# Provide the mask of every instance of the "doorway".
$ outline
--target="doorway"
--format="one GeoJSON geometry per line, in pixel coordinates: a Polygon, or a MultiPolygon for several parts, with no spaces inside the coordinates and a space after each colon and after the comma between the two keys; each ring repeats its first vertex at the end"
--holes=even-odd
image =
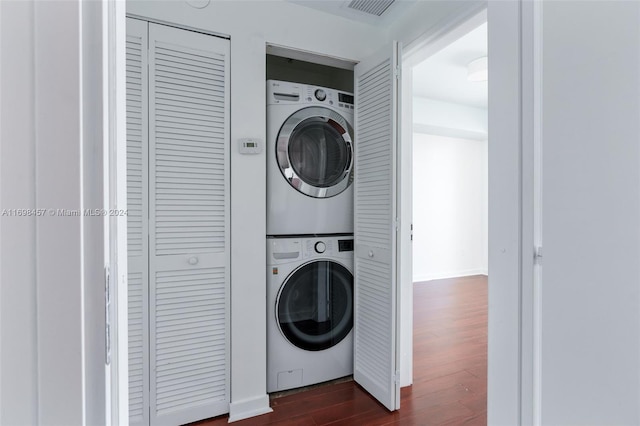
{"type": "Polygon", "coordinates": [[[403,202],[404,211],[411,211],[411,246],[412,276],[403,278],[403,287],[410,288],[413,310],[411,328],[404,323],[402,333],[412,332],[413,358],[412,398],[438,400],[449,409],[442,410],[443,421],[469,421],[483,425],[487,415],[488,224],[488,147],[487,16],[485,10],[443,35],[416,48],[408,46],[403,60],[403,76],[411,89],[403,88],[403,96],[410,99],[409,114],[403,114],[403,134],[402,183],[410,180],[412,189],[408,191],[404,184],[401,190],[411,203],[403,202]]]}
{"type": "MultiPolygon", "coordinates": [[[[511,258],[519,257],[520,253],[519,249],[521,240],[518,238],[518,234],[512,231],[511,227],[503,232],[498,236],[503,237],[502,233],[503,234],[514,237],[508,241],[513,241],[513,244],[504,246],[509,250],[502,249],[501,253],[508,253],[503,258],[509,258],[507,260],[502,262],[502,264],[509,266],[509,270],[506,272],[511,272],[511,270],[515,268],[510,265],[518,265],[519,263],[511,260],[514,260],[511,258]],[[515,249],[511,250],[514,245],[515,249]]],[[[499,304],[504,308],[500,308],[500,312],[497,313],[500,315],[494,315],[494,318],[500,316],[503,318],[506,316],[510,319],[516,315],[512,315],[514,312],[520,314],[518,309],[520,305],[517,304],[511,300],[512,299],[511,294],[509,294],[501,298],[504,299],[509,299],[505,301],[510,303],[499,304]],[[502,312],[507,310],[509,312],[502,312]]],[[[508,374],[508,378],[506,373],[510,373],[515,369],[510,367],[516,363],[511,363],[503,369],[507,372],[504,374],[500,374],[499,377],[500,380],[494,380],[497,384],[501,386],[498,390],[501,391],[507,388],[507,386],[502,386],[503,382],[507,382],[511,386],[507,390],[511,391],[517,384],[519,387],[519,381],[510,379],[517,376],[516,374],[508,374]]],[[[501,344],[499,345],[493,345],[495,346],[499,346],[499,348],[494,350],[494,354],[498,351],[503,351],[506,345],[502,341],[507,340],[511,341],[514,335],[519,336],[519,330],[516,330],[514,325],[513,330],[509,329],[502,333],[495,333],[493,337],[498,336],[498,338],[502,339],[501,344]],[[506,334],[506,337],[501,337],[506,334]]],[[[501,201],[504,201],[504,199],[508,199],[508,201],[515,201],[511,204],[515,207],[505,206],[507,208],[501,209],[507,211],[503,214],[499,215],[499,216],[503,217],[507,213],[513,213],[511,210],[515,209],[519,204],[515,202],[519,200],[512,200],[511,193],[502,196],[501,201]]],[[[500,175],[502,176],[513,177],[521,172],[519,168],[514,168],[512,173],[504,173],[500,175]]],[[[510,350],[506,353],[510,354],[514,354],[513,356],[509,356],[509,361],[518,357],[517,350],[510,350]]],[[[506,61],[508,66],[516,66],[511,63],[513,62],[517,62],[517,58],[520,57],[516,55],[512,55],[514,59],[512,62],[506,61]]],[[[518,404],[512,404],[511,399],[507,398],[508,400],[508,404],[504,404],[509,407],[518,407],[518,404]]],[[[511,103],[503,102],[503,104],[507,104],[507,106],[511,107],[517,102],[513,101],[511,103]]],[[[494,52],[506,50],[503,46],[499,45],[500,49],[495,49],[494,52]]],[[[509,395],[516,395],[512,398],[517,398],[518,396],[517,392],[509,392],[509,395]]],[[[500,28],[501,33],[510,33],[504,28],[500,28]]],[[[518,179],[506,179],[507,181],[512,182],[516,182],[518,179]]],[[[508,158],[507,154],[511,154],[511,151],[507,150],[508,152],[503,156],[508,158]]],[[[511,18],[510,15],[505,18],[502,16],[499,17],[503,18],[506,22],[507,18],[511,18]]],[[[505,162],[505,164],[518,164],[512,161],[513,162],[505,162]]],[[[507,15],[507,12],[510,12],[510,9],[504,12],[503,15],[507,15]]],[[[518,321],[511,321],[510,324],[516,324],[518,321]]],[[[519,141],[519,138],[514,138],[510,141],[516,140],[519,141]]],[[[510,93],[516,93],[517,91],[512,90],[510,93]]],[[[519,27],[515,27],[515,30],[519,31],[519,27]]],[[[501,410],[493,410],[496,411],[509,411],[508,410],[501,410]]],[[[493,268],[492,271],[495,271],[499,268],[493,268]]],[[[503,52],[503,58],[507,54],[503,52]]],[[[496,20],[492,22],[497,22],[500,20],[496,20]]],[[[495,371],[500,369],[496,369],[493,373],[497,373],[495,371]]],[[[511,71],[510,67],[507,71],[511,71]]],[[[517,145],[519,146],[519,144],[514,144],[514,146],[517,145]]],[[[493,47],[497,45],[492,44],[493,47]]],[[[495,7],[494,10],[499,8],[495,7]]],[[[518,279],[519,275],[515,278],[518,279]]],[[[498,31],[494,32],[498,34],[498,31]]],[[[496,97],[492,98],[496,100],[496,97]]],[[[510,108],[514,110],[516,108],[510,108]]],[[[494,230],[498,228],[494,227],[494,230]]],[[[493,240],[497,242],[497,239],[493,240]]],[[[500,244],[504,244],[501,241],[500,244]]],[[[501,269],[507,269],[506,267],[501,269]]],[[[509,156],[508,160],[511,159],[509,156]]],[[[506,100],[511,100],[510,98],[506,100]]],[[[504,115],[509,115],[508,113],[504,115]]],[[[403,309],[403,314],[405,311],[403,309]]],[[[494,216],[495,219],[497,216],[494,216]]],[[[518,194],[516,191],[516,195],[518,194]]],[[[494,355],[494,359],[496,358],[494,355]]],[[[496,387],[498,386],[494,386],[494,388],[496,387]]],[[[498,398],[494,398],[494,400],[496,399],[498,398]]],[[[508,22],[514,21],[513,20],[508,22]]],[[[125,366],[126,369],[126,363],[125,366]]],[[[507,129],[510,130],[512,129],[507,129]]],[[[505,135],[500,135],[503,136],[505,135]]],[[[520,270],[516,271],[517,272],[520,270]]],[[[500,277],[503,278],[505,277],[500,277]]],[[[494,321],[495,323],[495,318],[494,321]]],[[[502,330],[497,330],[500,331],[502,330]]],[[[501,392],[504,393],[506,392],[501,392]]],[[[494,390],[495,393],[495,389],[494,390]]]]}
{"type": "Polygon", "coordinates": [[[461,36],[437,52],[413,66],[413,153],[413,282],[422,282],[447,278],[487,274],[487,201],[488,196],[487,165],[488,132],[487,119],[488,96],[487,61],[487,23],[485,22],[461,36]]]}

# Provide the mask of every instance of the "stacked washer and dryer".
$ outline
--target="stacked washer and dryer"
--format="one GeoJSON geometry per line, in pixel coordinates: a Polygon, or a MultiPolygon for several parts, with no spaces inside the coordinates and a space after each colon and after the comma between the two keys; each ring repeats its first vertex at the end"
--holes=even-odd
{"type": "Polygon", "coordinates": [[[354,98],[352,94],[328,88],[269,79],[267,83],[267,370],[267,391],[274,392],[314,384],[350,375],[353,371],[353,133],[354,98]]]}

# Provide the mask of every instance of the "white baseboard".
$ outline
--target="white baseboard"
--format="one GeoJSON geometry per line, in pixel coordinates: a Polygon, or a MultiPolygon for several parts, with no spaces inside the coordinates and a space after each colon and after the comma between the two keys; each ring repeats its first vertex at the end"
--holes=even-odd
{"type": "Polygon", "coordinates": [[[474,269],[470,270],[447,271],[430,274],[419,276],[413,276],[413,282],[418,282],[435,280],[442,279],[461,277],[477,275],[488,275],[488,271],[485,269],[474,269]]]}
{"type": "Polygon", "coordinates": [[[269,402],[269,396],[266,394],[259,397],[255,398],[232,402],[230,404],[229,420],[227,421],[230,423],[252,417],[272,412],[273,411],[270,407],[269,402]]]}

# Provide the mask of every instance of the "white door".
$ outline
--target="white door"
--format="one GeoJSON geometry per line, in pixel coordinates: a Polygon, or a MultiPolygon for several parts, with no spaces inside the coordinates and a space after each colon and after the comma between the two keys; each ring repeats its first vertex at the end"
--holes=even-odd
{"type": "Polygon", "coordinates": [[[183,424],[229,412],[229,265],[230,261],[229,216],[229,40],[155,24],[149,24],[149,184],[150,372],[150,424],[183,424]]]}
{"type": "Polygon", "coordinates": [[[395,42],[384,51],[358,64],[355,68],[355,150],[354,209],[355,217],[354,238],[355,242],[354,375],[354,380],[391,411],[400,409],[400,396],[398,365],[398,310],[399,292],[396,267],[396,243],[398,228],[397,195],[396,186],[399,103],[400,45],[395,42]]]}
{"type": "Polygon", "coordinates": [[[229,40],[133,19],[127,21],[127,159],[129,303],[129,407],[131,424],[179,425],[227,413],[229,406],[229,268],[230,263],[229,210],[229,40]]]}

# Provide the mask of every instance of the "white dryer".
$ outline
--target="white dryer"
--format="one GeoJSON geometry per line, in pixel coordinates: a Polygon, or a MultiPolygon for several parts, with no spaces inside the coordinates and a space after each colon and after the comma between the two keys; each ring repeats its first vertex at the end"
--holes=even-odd
{"type": "Polygon", "coordinates": [[[267,238],[268,265],[267,276],[267,391],[272,392],[305,386],[347,376],[353,374],[353,236],[347,235],[317,238],[306,237],[296,238],[267,238]]]}
{"type": "Polygon", "coordinates": [[[353,233],[353,228],[353,94],[322,87],[272,80],[268,80],[267,88],[267,235],[295,235],[353,233]]]}

